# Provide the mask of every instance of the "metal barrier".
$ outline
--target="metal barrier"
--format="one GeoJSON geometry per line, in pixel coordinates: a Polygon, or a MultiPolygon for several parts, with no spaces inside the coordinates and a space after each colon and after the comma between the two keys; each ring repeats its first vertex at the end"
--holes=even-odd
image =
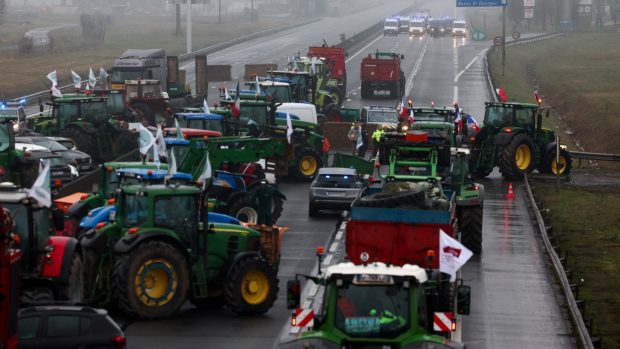
{"type": "Polygon", "coordinates": [[[531,43],[540,41],[557,37],[564,36],[567,34],[563,33],[548,33],[550,34],[545,34],[533,37],[508,41],[506,43],[506,47],[515,46],[519,46],[519,45],[531,43]]]}

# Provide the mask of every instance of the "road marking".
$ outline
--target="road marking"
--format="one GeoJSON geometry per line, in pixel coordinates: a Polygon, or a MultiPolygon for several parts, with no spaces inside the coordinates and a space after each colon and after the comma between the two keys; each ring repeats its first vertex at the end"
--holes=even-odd
{"type": "Polygon", "coordinates": [[[454,86],[453,97],[453,101],[456,102],[458,101],[458,86],[456,85],[454,86]]]}
{"type": "Polygon", "coordinates": [[[335,242],[331,245],[330,250],[330,252],[333,253],[337,251],[339,243],[335,242]]]}
{"type": "Polygon", "coordinates": [[[335,240],[338,241],[342,239],[343,235],[344,232],[341,230],[339,230],[336,235],[335,240]]]}
{"type": "Polygon", "coordinates": [[[425,42],[421,52],[417,60],[407,81],[405,91],[405,96],[408,96],[412,88],[413,80],[415,76],[419,70],[421,66],[422,61],[428,46],[429,41],[428,38],[425,42]]]}
{"type": "Polygon", "coordinates": [[[362,52],[366,49],[384,36],[385,35],[382,35],[380,36],[361,49],[352,56],[348,58],[345,62],[346,63],[348,63],[362,52]]]}
{"type": "Polygon", "coordinates": [[[322,264],[325,266],[329,266],[330,265],[333,258],[333,255],[329,254],[331,255],[326,256],[324,259],[322,264]]]}
{"type": "Polygon", "coordinates": [[[488,48],[482,51],[475,57],[472,60],[466,67],[455,76],[454,82],[458,82],[458,81],[463,73],[467,71],[477,60],[481,58],[481,56],[485,54],[487,52],[488,48]]]}

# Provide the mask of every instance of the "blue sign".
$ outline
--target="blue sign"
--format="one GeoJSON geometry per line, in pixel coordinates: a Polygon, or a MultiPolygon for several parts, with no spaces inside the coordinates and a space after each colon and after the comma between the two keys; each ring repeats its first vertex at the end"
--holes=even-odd
{"type": "Polygon", "coordinates": [[[456,0],[456,6],[459,7],[498,7],[507,6],[507,0],[456,0]]]}

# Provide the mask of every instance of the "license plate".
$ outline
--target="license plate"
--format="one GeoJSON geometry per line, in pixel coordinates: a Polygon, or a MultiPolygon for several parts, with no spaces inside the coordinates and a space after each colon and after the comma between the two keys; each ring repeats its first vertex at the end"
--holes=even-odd
{"type": "Polygon", "coordinates": [[[334,196],[341,197],[345,196],[345,192],[327,192],[327,196],[334,196]]]}
{"type": "Polygon", "coordinates": [[[87,166],[80,166],[79,169],[82,170],[87,170],[91,167],[87,166]]]}
{"type": "Polygon", "coordinates": [[[51,174],[55,176],[59,176],[65,174],[62,172],[54,171],[53,170],[51,174]]]}

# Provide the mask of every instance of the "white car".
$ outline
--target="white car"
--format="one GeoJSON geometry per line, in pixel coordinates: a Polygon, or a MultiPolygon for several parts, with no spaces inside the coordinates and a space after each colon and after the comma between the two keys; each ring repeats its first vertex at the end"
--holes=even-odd
{"type": "Polygon", "coordinates": [[[459,36],[461,37],[465,37],[467,36],[466,31],[467,33],[467,25],[465,21],[461,20],[455,20],[453,23],[452,36],[455,37],[459,36]]]}

